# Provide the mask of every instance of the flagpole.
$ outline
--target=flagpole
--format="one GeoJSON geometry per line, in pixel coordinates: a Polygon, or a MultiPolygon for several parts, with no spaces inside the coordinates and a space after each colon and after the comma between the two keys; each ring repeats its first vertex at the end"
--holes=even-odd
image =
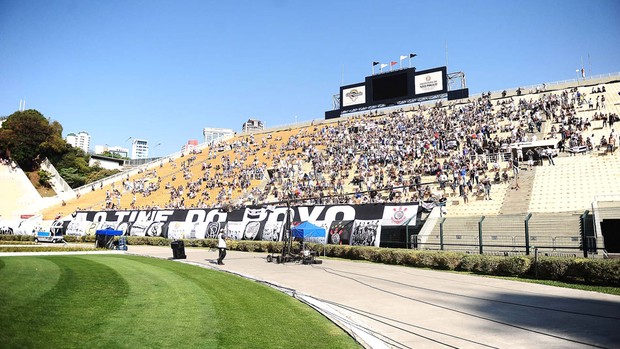
{"type": "Polygon", "coordinates": [[[413,67],[412,66],[412,58],[418,55],[413,53],[412,53],[410,54],[409,55],[409,68],[413,67]]]}
{"type": "Polygon", "coordinates": [[[372,75],[374,75],[375,74],[374,67],[379,64],[381,63],[377,61],[373,61],[372,64],[372,75]]]}
{"type": "Polygon", "coordinates": [[[445,44],[445,53],[446,65],[446,69],[448,66],[448,44],[446,39],[445,44]]]}

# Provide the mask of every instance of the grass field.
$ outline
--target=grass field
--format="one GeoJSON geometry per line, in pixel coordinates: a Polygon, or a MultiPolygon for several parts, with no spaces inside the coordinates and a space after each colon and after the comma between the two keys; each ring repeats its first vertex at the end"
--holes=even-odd
{"type": "Polygon", "coordinates": [[[74,256],[0,257],[0,347],[5,348],[356,348],[360,347],[346,333],[313,310],[294,299],[263,285],[231,275],[186,264],[146,257],[111,255],[82,255],[74,256]]]}

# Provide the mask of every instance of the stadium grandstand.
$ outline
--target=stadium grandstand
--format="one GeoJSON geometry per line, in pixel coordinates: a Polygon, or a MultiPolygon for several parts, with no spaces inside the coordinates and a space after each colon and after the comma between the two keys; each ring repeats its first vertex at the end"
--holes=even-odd
{"type": "MultiPolygon", "coordinates": [[[[571,253],[580,248],[585,250],[583,238],[590,236],[595,252],[605,248],[601,234],[601,217],[606,217],[608,222],[620,220],[620,154],[617,150],[620,107],[620,74],[481,94],[464,99],[400,105],[342,114],[341,117],[240,134],[213,144],[201,144],[189,152],[175,153],[83,187],[62,192],[54,199],[5,211],[4,217],[33,213],[39,221],[70,220],[76,212],[197,209],[216,208],[226,211],[248,207],[265,207],[269,205],[314,205],[398,203],[418,203],[426,209],[419,214],[412,236],[407,236],[406,247],[476,251],[481,240],[489,241],[490,250],[503,253],[524,252],[521,248],[505,249],[510,246],[540,245],[562,253],[562,248],[571,253]]],[[[10,193],[7,202],[18,202],[19,193],[10,193]]],[[[4,164],[1,176],[15,174],[4,164]]]]}

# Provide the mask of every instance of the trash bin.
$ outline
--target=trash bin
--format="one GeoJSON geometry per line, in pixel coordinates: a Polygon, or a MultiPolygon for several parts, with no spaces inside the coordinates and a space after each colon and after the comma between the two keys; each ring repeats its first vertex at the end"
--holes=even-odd
{"type": "Polygon", "coordinates": [[[114,236],[102,234],[96,234],[96,238],[95,245],[96,248],[103,248],[110,249],[113,247],[112,245],[114,238],[114,236]]]}
{"type": "Polygon", "coordinates": [[[184,244],[185,243],[181,240],[176,240],[172,242],[171,241],[171,246],[173,254],[173,259],[186,259],[184,244]]]}

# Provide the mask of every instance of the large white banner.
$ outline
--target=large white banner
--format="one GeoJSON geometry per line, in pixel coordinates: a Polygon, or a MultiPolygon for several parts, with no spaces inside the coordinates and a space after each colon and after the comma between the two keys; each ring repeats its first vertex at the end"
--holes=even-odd
{"type": "MultiPolygon", "coordinates": [[[[162,237],[172,239],[191,239],[216,238],[220,231],[226,232],[229,237],[235,240],[248,240],[281,241],[288,226],[287,217],[295,224],[306,221],[325,229],[326,234],[306,240],[318,243],[353,245],[381,246],[382,228],[388,228],[392,231],[406,229],[405,225],[415,226],[419,202],[396,204],[384,204],[295,206],[288,208],[284,206],[261,206],[247,207],[226,211],[216,208],[207,209],[102,211],[79,211],[64,220],[56,220],[49,227],[27,221],[0,221],[0,234],[21,234],[32,235],[39,231],[49,231],[57,235],[95,235],[98,230],[107,229],[120,230],[127,236],[139,236],[162,237]]],[[[402,240],[403,247],[407,241],[402,240]]],[[[390,245],[396,242],[389,240],[390,245]]]]}
{"type": "Polygon", "coordinates": [[[366,91],[364,85],[360,85],[352,88],[343,89],[342,94],[342,106],[344,107],[361,104],[366,104],[366,91]]]}
{"type": "Polygon", "coordinates": [[[443,81],[443,76],[442,71],[438,71],[429,73],[417,75],[414,77],[415,89],[415,95],[421,94],[440,91],[444,90],[443,81]]]}
{"type": "Polygon", "coordinates": [[[386,205],[384,208],[383,215],[381,221],[381,225],[390,226],[398,226],[407,224],[413,226],[416,224],[417,206],[404,205],[400,206],[390,206],[386,205]]]}

